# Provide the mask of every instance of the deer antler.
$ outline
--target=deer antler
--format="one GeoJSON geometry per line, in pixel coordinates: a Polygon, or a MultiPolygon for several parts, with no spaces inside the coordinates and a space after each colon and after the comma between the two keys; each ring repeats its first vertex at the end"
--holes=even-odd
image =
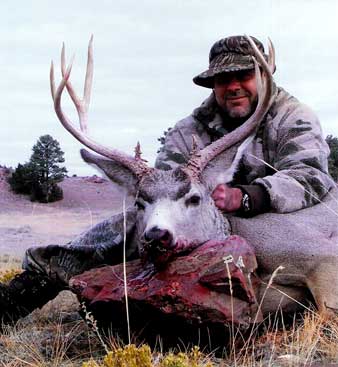
{"type": "Polygon", "coordinates": [[[270,38],[268,38],[268,46],[269,54],[268,63],[270,70],[272,74],[274,73],[276,68],[275,63],[275,51],[274,46],[270,38]]]}
{"type": "Polygon", "coordinates": [[[57,89],[55,88],[54,67],[52,61],[50,72],[50,83],[52,98],[53,98],[55,111],[61,123],[76,139],[89,148],[99,154],[117,162],[131,171],[140,179],[145,175],[151,172],[152,168],[148,167],[143,160],[135,158],[117,150],[105,147],[99,144],[90,138],[87,133],[88,129],[87,127],[88,113],[93,76],[93,35],[89,41],[88,52],[87,67],[85,79],[83,99],[81,99],[77,96],[74,89],[69,80],[73,59],[67,69],[65,63],[65,46],[62,47],[61,60],[61,65],[62,79],[57,89]],[[79,117],[80,129],[76,128],[63,111],[61,107],[61,97],[65,86],[76,108],[79,117]]]}
{"type": "Polygon", "coordinates": [[[241,126],[217,140],[192,156],[189,160],[185,168],[185,172],[194,179],[198,180],[202,171],[210,161],[218,155],[238,142],[247,138],[250,134],[254,132],[269,109],[271,97],[273,92],[273,82],[272,73],[275,69],[274,60],[274,49],[270,40],[269,41],[269,61],[267,62],[259,50],[254,42],[249,36],[245,36],[253,49],[263,71],[262,76],[255,58],[254,56],[253,58],[255,66],[256,80],[258,92],[258,102],[256,110],[250,118],[241,126]]]}

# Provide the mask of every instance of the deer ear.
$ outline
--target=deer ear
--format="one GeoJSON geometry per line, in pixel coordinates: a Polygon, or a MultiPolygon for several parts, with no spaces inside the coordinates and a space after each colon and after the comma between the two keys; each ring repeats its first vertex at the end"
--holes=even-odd
{"type": "Polygon", "coordinates": [[[135,195],[137,188],[137,179],[135,175],[128,169],[113,160],[108,159],[91,153],[84,149],[81,149],[80,152],[82,159],[87,163],[95,166],[104,172],[107,177],[113,182],[123,187],[127,190],[130,195],[135,195]]]}

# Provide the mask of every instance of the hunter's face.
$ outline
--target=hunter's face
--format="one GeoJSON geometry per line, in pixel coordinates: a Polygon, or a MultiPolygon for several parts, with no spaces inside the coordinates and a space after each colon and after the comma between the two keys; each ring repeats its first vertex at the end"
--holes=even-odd
{"type": "Polygon", "coordinates": [[[237,119],[245,118],[251,115],[255,108],[257,103],[257,89],[255,71],[253,70],[245,70],[243,71],[229,72],[221,74],[215,76],[214,85],[214,91],[217,102],[219,106],[230,118],[237,119]]]}

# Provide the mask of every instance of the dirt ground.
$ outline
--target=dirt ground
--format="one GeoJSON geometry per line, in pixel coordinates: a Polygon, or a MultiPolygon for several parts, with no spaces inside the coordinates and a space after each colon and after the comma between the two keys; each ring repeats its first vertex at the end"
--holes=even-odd
{"type": "Polygon", "coordinates": [[[0,167],[0,256],[21,258],[28,247],[52,244],[65,244],[81,233],[97,223],[122,209],[123,197],[122,191],[107,180],[95,176],[89,177],[68,177],[60,184],[64,193],[64,199],[55,203],[45,204],[31,202],[27,196],[14,194],[6,181],[6,176],[0,167]]]}

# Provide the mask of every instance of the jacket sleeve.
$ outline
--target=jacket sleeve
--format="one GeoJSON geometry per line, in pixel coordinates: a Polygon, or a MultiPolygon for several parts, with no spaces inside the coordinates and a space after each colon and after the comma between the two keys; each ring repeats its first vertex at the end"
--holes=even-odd
{"type": "Polygon", "coordinates": [[[272,210],[279,213],[284,213],[291,212],[314,205],[320,201],[335,184],[328,173],[328,161],[329,149],[324,139],[318,119],[312,111],[303,105],[299,104],[296,108],[288,110],[279,120],[279,126],[275,129],[273,125],[269,127],[270,140],[268,144],[271,165],[274,173],[269,176],[256,179],[251,183],[264,187],[270,198],[270,205],[272,210]]]}

